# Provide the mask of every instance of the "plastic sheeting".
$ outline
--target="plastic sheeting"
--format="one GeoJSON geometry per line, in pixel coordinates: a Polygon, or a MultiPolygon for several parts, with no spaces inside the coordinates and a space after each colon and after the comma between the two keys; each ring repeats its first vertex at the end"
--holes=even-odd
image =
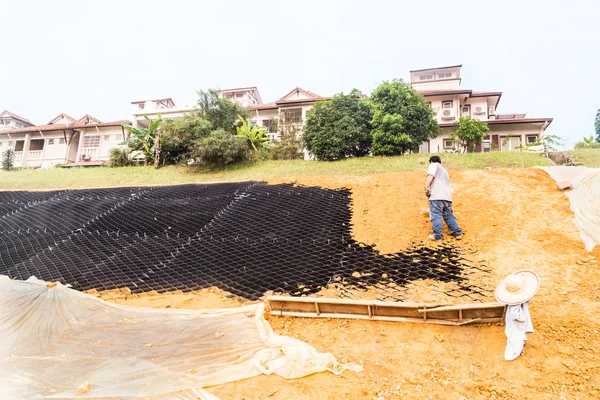
{"type": "Polygon", "coordinates": [[[198,310],[137,308],[113,304],[58,284],[54,287],[34,278],[27,281],[15,281],[0,275],[0,395],[0,399],[47,398],[129,398],[216,399],[202,387],[244,379],[261,374],[276,374],[285,378],[296,378],[323,371],[340,374],[346,369],[361,371],[360,365],[340,365],[331,353],[319,353],[311,346],[297,339],[276,335],[263,316],[265,307],[261,304],[234,309],[198,310]],[[90,382],[91,391],[79,396],[76,389],[85,382],[90,382]]]}
{"type": "Polygon", "coordinates": [[[600,244],[600,169],[596,169],[584,167],[575,167],[555,166],[541,168],[545,171],[557,182],[567,181],[571,183],[574,189],[564,193],[570,200],[571,209],[575,216],[573,221],[579,229],[581,237],[588,251],[591,251],[595,246],[600,244]]]}

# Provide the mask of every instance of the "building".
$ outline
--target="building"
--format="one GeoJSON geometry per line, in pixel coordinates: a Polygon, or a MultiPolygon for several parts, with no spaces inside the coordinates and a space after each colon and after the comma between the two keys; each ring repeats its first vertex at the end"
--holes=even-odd
{"type": "Polygon", "coordinates": [[[482,145],[477,146],[476,151],[488,151],[492,150],[509,151],[514,150],[521,144],[528,144],[535,143],[552,121],[552,118],[526,118],[526,113],[498,113],[497,109],[503,92],[477,91],[462,88],[461,70],[463,65],[454,65],[445,67],[414,70],[410,71],[410,81],[413,88],[424,96],[429,105],[435,110],[438,123],[442,130],[442,135],[421,145],[418,151],[435,153],[456,150],[456,145],[450,136],[456,122],[460,116],[466,116],[478,119],[487,123],[490,129],[490,135],[486,136],[482,145]]]}
{"type": "Polygon", "coordinates": [[[12,113],[7,110],[0,113],[0,132],[15,129],[32,126],[35,125],[31,121],[25,118],[12,113]]]}
{"type": "Polygon", "coordinates": [[[134,105],[133,116],[133,126],[137,128],[140,127],[147,127],[149,122],[145,119],[156,120],[158,117],[158,113],[160,113],[162,119],[183,119],[186,115],[194,113],[197,109],[197,105],[189,106],[176,106],[172,98],[162,98],[162,99],[134,101],[130,104],[134,105]]]}
{"type": "Polygon", "coordinates": [[[92,165],[102,165],[109,160],[110,149],[116,147],[128,137],[127,131],[122,127],[121,123],[131,124],[127,121],[103,122],[87,114],[79,119],[73,118],[63,113],[44,125],[34,125],[30,122],[21,118],[21,122],[27,122],[28,126],[19,127],[15,124],[13,129],[1,130],[0,135],[0,152],[11,147],[15,153],[15,167],[49,168],[59,164],[92,165]]]}
{"type": "Polygon", "coordinates": [[[252,106],[259,105],[263,103],[259,93],[257,87],[244,87],[246,88],[241,88],[225,89],[220,91],[221,95],[226,98],[242,106],[247,108],[252,106]]]}

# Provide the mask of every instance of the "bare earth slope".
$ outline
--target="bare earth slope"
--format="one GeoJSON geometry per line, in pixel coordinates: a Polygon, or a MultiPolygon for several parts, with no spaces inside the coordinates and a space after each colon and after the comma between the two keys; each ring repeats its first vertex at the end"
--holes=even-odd
{"type": "MultiPolygon", "coordinates": [[[[450,171],[454,192],[455,215],[466,233],[463,245],[475,250],[474,258],[490,267],[498,280],[517,269],[533,269],[540,275],[542,287],[530,306],[535,332],[529,336],[525,355],[512,362],[503,361],[505,338],[502,326],[480,326],[448,327],[414,324],[270,317],[270,321],[276,332],[305,340],[321,351],[331,351],[339,360],[363,363],[365,370],[362,374],[346,373],[339,378],[330,374],[319,374],[294,381],[287,381],[274,376],[263,376],[240,382],[208,388],[222,399],[373,399],[381,396],[386,399],[484,399],[495,398],[518,399],[573,399],[600,398],[600,258],[600,247],[590,253],[586,252],[574,224],[567,200],[543,171],[535,169],[500,169],[496,170],[450,171]]],[[[352,188],[354,234],[356,239],[375,246],[383,253],[398,251],[426,237],[431,225],[421,209],[428,206],[423,191],[424,173],[399,172],[357,177],[308,177],[294,179],[297,184],[352,188]]],[[[171,306],[198,308],[206,303],[180,300],[171,306]]],[[[168,299],[154,303],[142,302],[134,305],[163,307],[170,306],[168,299]]],[[[211,300],[210,306],[219,306],[219,301],[211,300]]],[[[232,305],[229,299],[223,306],[232,305]]]]}

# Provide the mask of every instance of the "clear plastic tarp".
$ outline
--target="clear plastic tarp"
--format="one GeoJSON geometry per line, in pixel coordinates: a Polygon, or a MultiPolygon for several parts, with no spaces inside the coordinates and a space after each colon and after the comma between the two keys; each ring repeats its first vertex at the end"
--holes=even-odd
{"type": "Polygon", "coordinates": [[[134,308],[110,303],[59,284],[55,285],[32,278],[24,282],[0,276],[0,399],[46,398],[129,398],[216,399],[204,387],[245,379],[261,374],[276,374],[285,378],[297,378],[325,370],[340,375],[346,368],[358,372],[363,369],[357,365],[342,365],[329,353],[320,353],[305,342],[275,334],[264,317],[264,306],[260,304],[235,309],[199,310],[134,308]]]}
{"type": "Polygon", "coordinates": [[[581,167],[554,166],[541,168],[545,171],[557,182],[570,182],[574,189],[564,193],[569,198],[571,209],[575,216],[573,221],[579,229],[581,237],[588,251],[591,251],[595,246],[600,244],[600,169],[581,167]]]}

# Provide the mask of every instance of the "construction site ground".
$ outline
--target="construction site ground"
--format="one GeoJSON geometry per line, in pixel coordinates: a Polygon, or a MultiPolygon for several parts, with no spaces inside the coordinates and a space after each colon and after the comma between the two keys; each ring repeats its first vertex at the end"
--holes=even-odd
{"type": "MultiPolygon", "coordinates": [[[[213,393],[223,399],[548,399],[600,399],[600,246],[590,253],[586,251],[574,224],[568,201],[545,172],[536,168],[451,171],[455,215],[465,234],[462,245],[473,250],[476,260],[489,266],[498,280],[519,269],[531,269],[538,273],[542,287],[530,304],[535,333],[529,335],[524,355],[509,363],[503,357],[506,340],[503,325],[481,325],[450,327],[406,323],[353,320],[267,317],[277,333],[304,340],[321,351],[333,353],[341,362],[355,362],[365,366],[362,373],[345,372],[342,376],[322,373],[291,381],[274,376],[264,376],[208,388],[213,393]]],[[[426,238],[431,229],[428,217],[422,210],[428,206],[423,192],[424,174],[417,172],[392,172],[360,177],[303,177],[276,180],[269,183],[293,183],[331,188],[347,187],[352,190],[354,235],[355,239],[375,246],[382,254],[400,251],[426,238]]],[[[169,294],[134,298],[105,296],[112,301],[135,306],[166,308],[206,308],[237,307],[239,303],[218,290],[209,289],[196,294],[169,294]]]]}

